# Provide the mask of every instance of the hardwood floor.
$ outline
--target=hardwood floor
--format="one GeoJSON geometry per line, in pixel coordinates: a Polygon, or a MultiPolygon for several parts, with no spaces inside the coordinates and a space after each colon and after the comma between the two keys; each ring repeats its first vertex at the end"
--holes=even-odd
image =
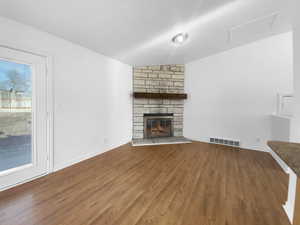
{"type": "Polygon", "coordinates": [[[283,172],[268,153],[244,150],[233,150],[228,147],[195,142],[190,144],[138,147],[132,147],[128,144],[119,148],[34,181],[0,193],[0,225],[7,225],[171,225],[289,225],[288,219],[280,205],[286,201],[288,176],[283,172]]]}

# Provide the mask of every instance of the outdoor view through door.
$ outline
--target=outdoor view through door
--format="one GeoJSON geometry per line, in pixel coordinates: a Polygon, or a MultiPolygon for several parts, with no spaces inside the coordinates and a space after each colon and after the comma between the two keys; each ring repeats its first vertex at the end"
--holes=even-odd
{"type": "Polygon", "coordinates": [[[0,46],[0,191],[13,186],[46,174],[49,170],[50,166],[50,140],[49,138],[51,133],[49,129],[51,125],[49,118],[50,110],[48,98],[49,99],[47,75],[47,57],[39,54],[8,47],[0,46]]]}
{"type": "Polygon", "coordinates": [[[32,162],[32,146],[31,142],[32,130],[31,126],[32,124],[32,112],[31,107],[32,103],[31,98],[31,70],[30,66],[23,64],[1,60],[0,61],[0,172],[28,164],[32,162]]]}

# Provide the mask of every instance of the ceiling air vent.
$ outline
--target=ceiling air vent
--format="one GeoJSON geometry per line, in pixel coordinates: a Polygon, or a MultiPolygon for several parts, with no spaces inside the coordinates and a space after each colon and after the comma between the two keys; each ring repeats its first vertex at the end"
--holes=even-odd
{"type": "Polygon", "coordinates": [[[229,30],[229,42],[235,42],[239,43],[239,42],[257,37],[261,36],[271,32],[274,25],[278,16],[278,13],[273,13],[273,14],[260,18],[258,18],[240,25],[233,27],[229,30]]]}

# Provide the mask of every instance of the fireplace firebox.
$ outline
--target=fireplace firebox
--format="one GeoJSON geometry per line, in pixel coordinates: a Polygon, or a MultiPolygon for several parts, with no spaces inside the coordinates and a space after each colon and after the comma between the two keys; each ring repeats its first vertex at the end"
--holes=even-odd
{"type": "Polygon", "coordinates": [[[173,135],[173,114],[171,113],[158,113],[152,114],[148,113],[150,114],[144,114],[144,138],[151,138],[168,137],[172,137],[173,135]]]}

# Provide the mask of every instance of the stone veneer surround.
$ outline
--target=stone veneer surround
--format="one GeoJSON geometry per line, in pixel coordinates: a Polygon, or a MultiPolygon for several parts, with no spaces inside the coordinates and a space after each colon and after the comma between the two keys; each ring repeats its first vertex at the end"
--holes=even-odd
{"type": "MultiPolygon", "coordinates": [[[[156,66],[133,67],[133,91],[136,92],[161,93],[184,93],[184,73],[185,69],[184,65],[160,65],[156,66]]],[[[184,100],[154,99],[133,99],[133,139],[145,138],[143,132],[144,132],[143,119],[144,113],[174,113],[173,123],[174,131],[174,136],[183,136],[183,120],[184,104],[184,100]]]]}

